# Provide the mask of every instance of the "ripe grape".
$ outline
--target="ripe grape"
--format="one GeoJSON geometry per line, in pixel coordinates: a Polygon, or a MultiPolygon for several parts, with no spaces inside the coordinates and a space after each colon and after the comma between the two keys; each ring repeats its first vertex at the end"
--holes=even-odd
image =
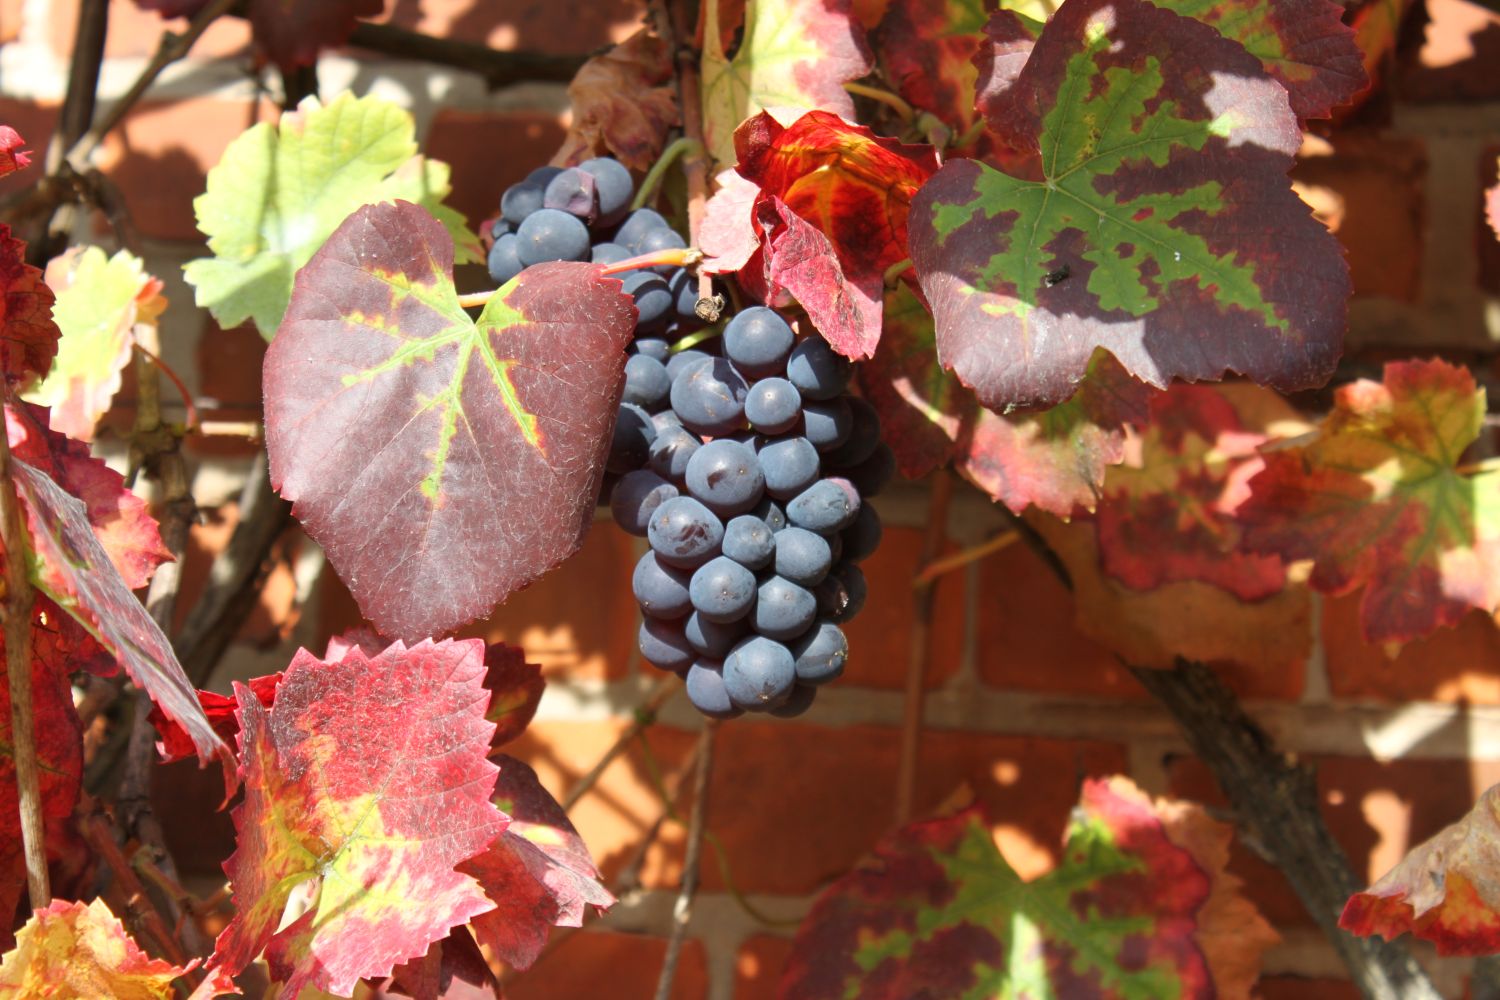
{"type": "Polygon", "coordinates": [[[776,574],[794,583],[807,587],[815,586],[826,576],[832,564],[833,557],[828,541],[818,535],[801,527],[790,527],[774,535],[775,543],[774,567],[776,574]]]}
{"type": "Polygon", "coordinates": [[[680,568],[696,568],[718,554],[723,535],[723,526],[717,517],[700,502],[690,497],[679,496],[663,502],[657,509],[650,522],[647,536],[652,549],[661,561],[680,568]]]}
{"type": "Polygon", "coordinates": [[[728,622],[713,622],[695,610],[691,610],[684,623],[684,634],[690,645],[702,655],[718,658],[724,657],[738,640],[744,637],[748,629],[748,624],[744,618],[728,622]]]}
{"type": "Polygon", "coordinates": [[[643,658],[658,668],[670,672],[683,672],[697,659],[697,653],[687,641],[681,622],[647,617],[643,621],[638,633],[638,646],[643,658]]]}
{"type": "Polygon", "coordinates": [[[806,402],[803,408],[803,418],[804,434],[819,452],[826,452],[837,448],[848,440],[852,429],[852,414],[847,400],[842,396],[831,400],[806,402]]]}
{"type": "Polygon", "coordinates": [[[682,368],[673,380],[670,399],[672,408],[682,419],[685,426],[702,434],[717,435],[730,433],[739,428],[743,419],[743,407],[749,386],[728,361],[718,358],[706,357],[682,368]]]}
{"type": "Polygon", "coordinates": [[[794,336],[789,325],[774,311],[762,306],[754,306],[739,312],[724,329],[723,339],[725,354],[746,377],[758,378],[781,373],[793,348],[794,336]]]}
{"type": "Polygon", "coordinates": [[[669,375],[675,380],[682,370],[696,362],[711,357],[708,353],[695,349],[686,349],[674,353],[667,363],[669,375]]]}
{"type": "Polygon", "coordinates": [[[661,215],[653,210],[642,208],[629,213],[611,238],[613,242],[626,248],[634,255],[641,253],[640,246],[641,242],[649,232],[659,229],[670,229],[669,225],[661,215]]]}
{"type": "Polygon", "coordinates": [[[748,614],[756,596],[756,579],[752,572],[733,560],[721,555],[710,560],[693,573],[689,587],[693,608],[704,620],[721,623],[736,621],[748,614]]]}
{"type": "Polygon", "coordinates": [[[774,440],[759,449],[758,456],[764,476],[766,492],[777,499],[789,499],[798,495],[817,481],[819,470],[819,457],[817,451],[805,436],[774,440]]]}
{"type": "Polygon", "coordinates": [[[845,390],[852,374],[852,367],[848,359],[838,354],[819,336],[809,336],[795,346],[786,362],[786,376],[807,400],[828,400],[837,397],[845,390]]]}
{"type": "Polygon", "coordinates": [[[631,199],[634,193],[634,185],[628,169],[618,161],[611,158],[603,157],[584,161],[576,168],[594,177],[598,208],[598,215],[594,224],[599,227],[611,227],[620,222],[628,212],[631,199]]]}
{"type": "Polygon", "coordinates": [[[578,261],[588,259],[590,246],[587,227],[578,218],[556,209],[542,208],[528,215],[517,230],[518,247],[517,255],[524,266],[553,261],[578,261]]]}
{"type": "Polygon", "coordinates": [[[860,500],[846,482],[834,479],[821,479],[791,500],[787,506],[787,516],[791,523],[817,533],[826,534],[838,531],[852,523],[860,508],[860,500]]]}
{"type": "Polygon", "coordinates": [[[685,477],[687,465],[696,451],[702,447],[699,438],[680,426],[658,430],[656,438],[650,448],[648,461],[652,470],[671,481],[682,481],[685,477]]]}
{"type": "Polygon", "coordinates": [[[525,268],[518,257],[518,239],[516,235],[508,233],[498,237],[491,248],[487,260],[488,269],[492,280],[499,285],[503,285],[517,276],[525,268]]]}
{"type": "Polygon", "coordinates": [[[764,476],[755,453],[743,444],[727,439],[718,439],[696,450],[687,463],[685,481],[688,493],[722,516],[738,514],[749,510],[759,502],[764,488],[764,476]]]}
{"type": "Polygon", "coordinates": [[[852,562],[861,562],[875,552],[883,534],[883,530],[879,516],[873,505],[863,503],[853,522],[838,535],[842,545],[842,558],[852,562]]]}
{"type": "Polygon", "coordinates": [[[809,590],[780,576],[772,576],[759,586],[752,614],[752,626],[760,635],[776,639],[791,639],[801,634],[811,623],[817,610],[817,602],[809,590]]]}
{"type": "Polygon", "coordinates": [[[688,668],[684,679],[689,700],[700,713],[711,718],[726,719],[742,714],[742,710],[734,704],[728,692],[723,675],[723,663],[719,659],[699,658],[688,668]]]}
{"type": "Polygon", "coordinates": [[[662,564],[653,552],[647,551],[637,563],[632,576],[632,592],[642,610],[650,617],[664,619],[678,619],[690,613],[692,609],[689,591],[690,574],[686,571],[662,564]]]}
{"type": "Polygon", "coordinates": [[[515,226],[519,226],[527,217],[542,208],[546,186],[523,181],[508,188],[503,192],[500,206],[503,219],[515,226]]]}
{"type": "Polygon", "coordinates": [[[625,367],[625,384],[622,397],[625,402],[637,404],[651,413],[665,405],[671,387],[671,380],[663,363],[643,354],[636,354],[627,359],[625,367]]]}
{"type": "Polygon", "coordinates": [[[758,570],[769,564],[775,553],[775,535],[766,521],[752,513],[734,517],[726,526],[721,548],[724,554],[749,569],[758,570]]]}
{"type": "Polygon", "coordinates": [[[843,632],[832,620],[820,620],[803,635],[793,642],[790,647],[795,659],[795,671],[799,684],[818,685],[837,678],[842,674],[848,655],[848,642],[843,632]]]}
{"type": "MultiPolygon", "coordinates": [[[[665,338],[658,336],[651,336],[641,335],[636,338],[629,349],[634,353],[650,357],[659,362],[665,367],[671,356],[671,345],[665,338]]],[[[668,392],[670,388],[670,374],[668,374],[668,392]]]]}
{"type": "Polygon", "coordinates": [[[880,427],[878,414],[868,402],[858,397],[845,397],[851,411],[851,429],[844,443],[826,453],[824,459],[830,468],[843,470],[860,464],[873,455],[880,445],[880,427]]]}
{"type": "Polygon", "coordinates": [[[786,646],[762,635],[744,639],[734,647],[724,661],[722,673],[726,689],[734,705],[748,711],[768,710],[786,699],[796,681],[794,659],[786,646]]]}
{"type": "Polygon", "coordinates": [[[745,402],[745,415],[754,429],[763,434],[779,434],[788,430],[794,425],[801,414],[802,402],[800,395],[790,381],[777,377],[769,377],[756,382],[750,389],[745,402]]]}
{"type": "Polygon", "coordinates": [[[651,518],[661,504],[679,495],[677,487],[653,471],[642,469],[636,469],[623,475],[613,489],[610,501],[611,511],[615,521],[628,533],[640,537],[646,537],[651,518]]]}
{"type": "Polygon", "coordinates": [[[632,403],[623,403],[619,406],[606,467],[609,472],[621,474],[640,468],[646,462],[656,435],[655,426],[650,415],[642,408],[632,403]]]}
{"type": "Polygon", "coordinates": [[[591,224],[598,214],[598,205],[595,180],[593,176],[576,168],[569,168],[562,171],[548,183],[544,191],[543,207],[563,211],[577,218],[586,224],[591,224]]]}

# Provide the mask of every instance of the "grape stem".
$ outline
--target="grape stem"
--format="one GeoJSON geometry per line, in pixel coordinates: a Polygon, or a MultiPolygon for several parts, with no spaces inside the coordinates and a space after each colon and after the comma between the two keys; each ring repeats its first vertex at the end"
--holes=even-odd
{"type": "Polygon", "coordinates": [[[665,675],[652,687],[645,700],[635,711],[635,718],[631,725],[625,729],[588,772],[571,787],[559,803],[564,811],[568,810],[594,786],[610,763],[633,742],[640,733],[655,722],[658,710],[680,689],[680,683],[676,675],[665,675]]]}
{"type": "Polygon", "coordinates": [[[655,266],[686,267],[695,265],[703,259],[703,253],[695,247],[662,250],[629,258],[603,267],[600,272],[605,275],[613,275],[655,266]]]}
{"type": "Polygon", "coordinates": [[[1006,548],[1018,540],[1020,536],[1013,530],[999,534],[984,542],[925,564],[914,579],[913,587],[921,587],[931,583],[939,577],[1006,548]]]}
{"type": "Polygon", "coordinates": [[[874,100],[892,109],[905,124],[911,124],[916,113],[910,104],[896,94],[882,88],[851,81],[844,83],[843,87],[848,93],[874,100]]]}
{"type": "Polygon", "coordinates": [[[654,200],[657,191],[667,171],[679,158],[690,155],[702,155],[704,148],[700,140],[684,136],[670,143],[663,151],[644,178],[631,204],[632,210],[640,209],[654,200]]]}

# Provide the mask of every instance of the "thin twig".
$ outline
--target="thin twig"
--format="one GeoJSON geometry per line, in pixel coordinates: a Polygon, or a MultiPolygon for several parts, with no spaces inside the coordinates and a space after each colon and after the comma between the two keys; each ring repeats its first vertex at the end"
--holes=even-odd
{"type": "Polygon", "coordinates": [[[58,121],[57,132],[48,148],[45,166],[48,174],[56,174],[67,152],[90,127],[96,107],[98,82],[103,61],[109,20],[109,0],[84,0],[79,5],[70,63],[68,84],[58,121]]]}
{"type": "Polygon", "coordinates": [[[882,88],[850,81],[843,84],[844,90],[851,94],[868,98],[885,105],[893,110],[903,123],[911,123],[916,113],[910,104],[898,95],[888,90],[882,88]]]}
{"type": "MultiPolygon", "coordinates": [[[[912,595],[913,615],[903,709],[903,719],[898,764],[895,813],[897,826],[907,824],[912,815],[925,703],[925,681],[929,663],[931,622],[935,588],[931,582],[917,584],[912,595]]],[[[926,531],[919,561],[921,566],[928,566],[936,560],[946,541],[949,509],[953,488],[953,475],[946,469],[940,469],[933,479],[930,488],[926,531]]]]}
{"type": "MultiPolygon", "coordinates": [[[[701,246],[701,233],[709,192],[709,165],[703,130],[699,69],[700,54],[690,44],[696,35],[697,5],[691,2],[660,0],[653,8],[654,19],[669,51],[676,52],[676,81],[684,138],[696,144],[684,148],[682,166],[688,192],[689,245],[696,247],[701,246]]],[[[705,322],[715,322],[722,307],[713,292],[712,276],[700,269],[698,276],[699,285],[698,314],[705,322]]]]}
{"type": "Polygon", "coordinates": [[[680,683],[676,675],[667,675],[660,679],[648,694],[646,700],[634,711],[635,718],[631,725],[625,729],[589,771],[570,788],[560,803],[564,811],[568,810],[594,786],[610,763],[632,743],[643,730],[654,723],[659,710],[679,689],[680,683]]]}
{"type": "MultiPolygon", "coordinates": [[[[93,854],[112,872],[126,910],[121,916],[130,923],[139,936],[142,931],[155,942],[160,954],[175,965],[185,965],[188,954],[155,907],[150,897],[118,845],[114,829],[105,816],[96,813],[81,819],[80,826],[82,835],[93,849],[93,854]]],[[[190,973],[196,983],[200,974],[190,973]]]]}
{"type": "Polygon", "coordinates": [[[701,856],[708,807],[709,785],[714,756],[714,742],[719,721],[710,719],[706,721],[699,740],[700,749],[694,783],[694,800],[691,814],[680,890],[673,909],[673,923],[655,996],[657,1000],[669,1000],[692,912],[693,900],[698,887],[701,856]]]}
{"type": "Polygon", "coordinates": [[[913,582],[915,588],[934,581],[941,576],[961,568],[1004,549],[1019,540],[1019,533],[1012,531],[1007,531],[998,534],[982,543],[969,547],[945,557],[937,558],[920,569],[913,582]]]}
{"type": "Polygon", "coordinates": [[[351,46],[410,60],[419,60],[475,73],[483,77],[489,90],[527,81],[568,82],[594,53],[571,55],[555,55],[521,51],[500,51],[481,44],[438,38],[391,25],[360,21],[347,42],[351,46]]]}

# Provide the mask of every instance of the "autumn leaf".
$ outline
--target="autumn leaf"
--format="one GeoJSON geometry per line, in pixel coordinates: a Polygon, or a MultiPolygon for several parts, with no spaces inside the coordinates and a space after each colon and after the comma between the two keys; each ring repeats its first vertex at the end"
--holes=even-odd
{"type": "Polygon", "coordinates": [[[715,180],[717,189],[707,202],[699,240],[700,248],[707,258],[701,266],[711,274],[725,274],[739,271],[745,267],[759,248],[759,240],[752,221],[755,204],[761,189],[730,168],[721,172],[715,180]]]}
{"type": "Polygon", "coordinates": [[[171,1000],[177,996],[171,983],[190,969],[149,957],[133,940],[101,899],[86,903],[57,900],[36,911],[17,935],[17,946],[0,960],[0,994],[42,1000],[46,998],[109,998],[113,1000],[171,1000]]]}
{"type": "Polygon", "coordinates": [[[245,801],[234,812],[238,847],[224,867],[232,883],[236,915],[217,940],[213,964],[232,973],[241,970],[264,948],[272,974],[290,997],[305,985],[342,995],[351,994],[359,978],[387,976],[396,964],[422,955],[451,929],[494,907],[474,881],[453,868],[486,848],[504,828],[506,818],[488,801],[497,769],[484,758],[493,728],[483,719],[483,643],[478,640],[426,642],[409,649],[398,642],[373,659],[353,647],[340,662],[326,663],[302,649],[288,666],[269,712],[248,688],[236,686],[242,726],[239,742],[245,801]],[[282,922],[290,901],[303,911],[282,922]]]}
{"type": "Polygon", "coordinates": [[[785,126],[765,111],[746,121],[735,133],[738,175],[761,188],[749,214],[764,255],[764,270],[771,295],[787,291],[805,308],[815,327],[837,351],[855,360],[872,356],[882,330],[882,301],[886,270],[907,257],[907,217],[912,196],[939,167],[934,148],[902,144],[823,111],[810,111],[785,126]]]}
{"type": "Polygon", "coordinates": [[[1500,601],[1500,471],[1485,464],[1471,470],[1461,466],[1463,452],[1479,436],[1486,409],[1485,394],[1467,370],[1434,360],[1388,363],[1381,383],[1363,379],[1337,389],[1334,409],[1311,440],[1265,453],[1265,468],[1249,481],[1249,498],[1237,509],[1248,549],[1293,560],[1314,559],[1309,584],[1324,593],[1339,594],[1365,587],[1359,608],[1364,636],[1370,642],[1403,642],[1455,624],[1473,607],[1493,611],[1500,601]]]}
{"type": "MultiPolygon", "coordinates": [[[[199,689],[196,696],[212,728],[226,744],[235,739],[239,731],[238,699],[199,689]]],[[[167,717],[154,705],[149,718],[159,737],[157,748],[163,762],[173,762],[194,755],[196,751],[191,739],[182,727],[167,717]]],[[[280,673],[250,679],[244,685],[263,707],[270,709],[274,703],[275,695],[283,677],[280,673]]]]}
{"type": "Polygon", "coordinates": [[[272,480],[310,535],[321,544],[366,616],[383,634],[412,640],[445,633],[485,613],[514,590],[529,584],[577,550],[591,521],[623,381],[624,351],[635,325],[635,309],[618,281],[581,262],[532,266],[490,298],[476,324],[460,307],[452,278],[452,245],[444,229],[418,206],[400,203],[366,207],[345,222],[302,272],[285,322],[264,363],[266,430],[272,480]]]}
{"type": "Polygon", "coordinates": [[[374,998],[410,997],[414,1000],[503,1000],[500,985],[466,927],[457,927],[442,941],[434,943],[423,957],[396,967],[386,980],[375,983],[374,998]]]}
{"type": "Polygon", "coordinates": [[[886,74],[900,95],[916,108],[933,114],[962,137],[979,118],[975,107],[978,72],[973,59],[980,49],[989,12],[985,0],[893,0],[875,36],[875,46],[886,74]]]}
{"type": "MultiPolygon", "coordinates": [[[[1379,82],[1384,75],[1395,49],[1402,26],[1415,4],[1415,0],[1365,0],[1350,10],[1349,21],[1354,32],[1355,47],[1359,50],[1363,67],[1372,85],[1379,82]]],[[[1373,86],[1363,92],[1367,95],[1373,90],[1373,86]]]]}
{"type": "Polygon", "coordinates": [[[79,441],[91,441],[98,418],[106,412],[121,384],[121,373],[132,354],[137,323],[154,325],[167,302],[161,297],[162,282],[144,271],[142,261],[125,249],[110,258],[98,247],[73,247],[49,264],[44,278],[57,295],[53,316],[61,332],[57,355],[44,381],[23,395],[30,402],[51,408],[51,427],[79,441]]]}
{"type": "Polygon", "coordinates": [[[1408,852],[1398,864],[1373,885],[1348,899],[1338,925],[1356,935],[1375,935],[1392,940],[1408,932],[1435,945],[1439,955],[1492,955],[1500,951],[1500,812],[1500,785],[1488,789],[1466,816],[1408,852]]]}
{"type": "Polygon", "coordinates": [[[30,153],[22,148],[26,143],[16,130],[10,126],[0,125],[0,177],[30,166],[30,153]]]}
{"type": "Polygon", "coordinates": [[[1087,781],[1068,833],[1062,866],[1033,881],[1024,883],[999,852],[977,807],[899,829],[876,845],[875,855],[823,892],[799,930],[780,986],[783,1000],[858,996],[863,1000],[896,1000],[917,996],[1084,996],[1101,999],[1135,997],[1246,998],[1258,975],[1259,955],[1278,938],[1238,891],[1239,881],[1225,872],[1231,828],[1208,819],[1197,806],[1151,800],[1123,778],[1087,781]]]}
{"type": "Polygon", "coordinates": [[[531,767],[515,758],[501,754],[497,759],[500,769],[493,802],[511,818],[508,827],[487,851],[461,864],[460,870],[477,878],[497,908],[474,918],[470,925],[478,942],[512,967],[526,968],[536,959],[546,942],[550,926],[580,927],[588,905],[602,911],[614,903],[614,898],[599,882],[599,876],[587,849],[562,808],[541,785],[531,767]]]}
{"type": "Polygon", "coordinates": [[[460,263],[480,260],[479,243],[456,212],[440,204],[450,191],[448,165],[416,155],[415,126],[411,113],[389,101],[342,92],[325,107],[312,96],[281,117],[279,124],[259,123],[235,138],[208,176],[206,192],[193,200],[197,219],[214,256],[189,262],[183,272],[195,288],[197,305],[209,309],[221,326],[228,328],[252,319],[265,339],[273,338],[285,312],[297,272],[351,213],[367,204],[404,198],[422,205],[439,218],[458,243],[460,263]]]}
{"type": "Polygon", "coordinates": [[[52,317],[54,294],[44,281],[40,270],[25,263],[25,243],[11,235],[10,227],[0,222],[0,368],[8,385],[23,388],[47,373],[57,353],[60,333],[52,317]]]}
{"type": "Polygon", "coordinates": [[[1108,467],[1124,459],[1126,426],[1145,422],[1149,389],[1129,376],[1109,355],[1101,353],[1071,400],[1045,411],[1002,416],[983,408],[968,389],[938,364],[932,318],[910,290],[903,286],[887,293],[884,333],[874,358],[858,367],[861,390],[880,415],[884,437],[895,452],[900,470],[909,478],[919,478],[950,460],[961,474],[994,499],[1017,513],[1033,505],[1063,517],[1095,507],[1108,467]]]}
{"type": "Polygon", "coordinates": [[[1233,370],[1284,391],[1319,385],[1331,372],[1340,349],[1350,280],[1337,243],[1292,191],[1286,173],[1302,137],[1284,91],[1243,48],[1202,24],[1136,0],[1070,0],[1049,20],[1016,82],[985,108],[992,129],[1032,152],[1007,174],[974,161],[952,160],[916,195],[911,212],[911,252],[924,293],[934,310],[940,357],[991,408],[1052,406],[1070,397],[1098,346],[1111,351],[1134,376],[1161,388],[1175,377],[1204,381],[1233,370]]]}
{"type": "Polygon", "coordinates": [[[827,110],[847,119],[854,118],[853,102],[842,84],[866,75],[873,66],[862,29],[848,0],[747,0],[741,44],[732,58],[726,55],[719,24],[720,12],[716,2],[705,5],[702,65],[702,95],[705,141],[712,159],[725,166],[735,160],[734,132],[741,122],[770,107],[794,107],[827,110]]]}
{"type": "Polygon", "coordinates": [[[485,656],[486,672],[484,685],[491,695],[485,718],[496,726],[492,742],[491,757],[501,747],[521,735],[534,717],[545,687],[539,666],[526,662],[524,649],[500,643],[487,645],[485,656]]]}
{"type": "Polygon", "coordinates": [[[563,144],[553,162],[570,165],[593,156],[610,154],[626,165],[641,172],[650,168],[661,152],[669,129],[678,122],[679,114],[672,85],[673,65],[666,43],[644,27],[623,42],[587,60],[567,86],[572,109],[572,120],[563,144]]]}
{"type": "Polygon", "coordinates": [[[89,631],[170,719],[176,720],[189,734],[202,763],[218,756],[226,766],[226,781],[232,786],[231,755],[206,718],[167,638],[128,588],[90,524],[88,506],[62,489],[51,477],[16,455],[11,468],[26,517],[31,554],[30,575],[35,586],[89,631]]]}

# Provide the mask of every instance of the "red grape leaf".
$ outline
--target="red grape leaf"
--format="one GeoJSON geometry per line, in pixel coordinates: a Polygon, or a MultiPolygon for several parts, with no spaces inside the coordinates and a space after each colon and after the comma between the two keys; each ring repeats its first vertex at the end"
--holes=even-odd
{"type": "Polygon", "coordinates": [[[131,592],[92,529],[85,503],[69,494],[44,472],[15,455],[11,469],[26,516],[33,556],[30,571],[35,586],[87,629],[123,666],[130,677],[168,717],[182,725],[191,738],[201,763],[218,756],[225,767],[226,785],[233,786],[232,753],[213,730],[166,636],[131,592]]]}
{"type": "Polygon", "coordinates": [[[484,686],[490,693],[490,702],[484,718],[497,726],[491,742],[491,757],[502,746],[520,736],[534,716],[545,688],[540,666],[526,662],[524,649],[500,643],[487,645],[485,655],[486,671],[484,686]]]}
{"type": "Polygon", "coordinates": [[[992,128],[1030,154],[1007,174],[974,161],[952,160],[918,193],[911,208],[911,252],[922,287],[935,312],[940,357],[991,408],[1052,405],[1069,398],[1097,347],[1107,348],[1134,376],[1162,388],[1174,377],[1212,380],[1231,370],[1286,391],[1320,384],[1330,374],[1340,349],[1350,283],[1338,244],[1293,192],[1286,174],[1302,138],[1284,91],[1239,44],[1196,22],[1137,0],[1070,0],[1049,20],[1016,82],[986,110],[992,128]]]}
{"type": "Polygon", "coordinates": [[[982,34],[989,16],[985,0],[892,0],[875,38],[877,51],[883,62],[886,75],[900,95],[916,108],[933,114],[960,135],[965,134],[978,119],[975,103],[978,74],[974,60],[983,40],[982,34]]]}
{"type": "Polygon", "coordinates": [[[1197,806],[1150,800],[1124,778],[1087,780],[1069,830],[1062,867],[1025,883],[1001,856],[977,807],[903,828],[881,840],[871,858],[822,893],[798,931],[782,982],[782,1000],[854,996],[866,1000],[895,1000],[918,996],[1026,996],[1227,998],[1248,996],[1258,974],[1259,955],[1277,936],[1238,891],[1238,880],[1225,872],[1231,828],[1208,819],[1197,806]]]}
{"type": "Polygon", "coordinates": [[[44,594],[36,594],[32,630],[32,648],[34,657],[43,661],[57,674],[66,677],[76,672],[85,671],[101,677],[112,677],[119,671],[118,663],[81,624],[44,594]]]}
{"type": "Polygon", "coordinates": [[[735,132],[740,123],[766,109],[776,107],[822,108],[848,119],[854,119],[854,104],[842,84],[866,75],[873,66],[862,28],[848,0],[758,0],[746,8],[744,28],[739,46],[732,59],[726,55],[719,23],[720,11],[717,3],[704,5],[702,96],[705,141],[712,159],[725,166],[735,158],[735,132]]]}
{"type": "Polygon", "coordinates": [[[529,764],[501,754],[494,803],[511,818],[505,832],[483,853],[461,864],[459,869],[477,878],[497,908],[470,921],[477,940],[503,961],[516,968],[527,968],[543,949],[550,926],[581,926],[586,906],[592,905],[602,912],[614,903],[614,898],[599,882],[599,876],[587,849],[562,808],[541,785],[529,764]]]}
{"type": "Polygon", "coordinates": [[[30,152],[21,148],[25,142],[16,130],[10,126],[0,125],[0,177],[30,166],[30,152]]]}
{"type": "Polygon", "coordinates": [[[754,206],[761,189],[730,168],[721,172],[716,178],[717,190],[707,203],[699,240],[700,248],[707,258],[701,266],[710,273],[719,274],[738,272],[746,266],[759,247],[759,241],[752,222],[754,206]]]}
{"type": "Polygon", "coordinates": [[[916,479],[948,461],[979,488],[1017,513],[1031,505],[1067,518],[1078,509],[1093,510],[1109,466],[1124,459],[1125,427],[1146,420],[1149,389],[1134,379],[1110,356],[1101,352],[1071,400],[1046,411],[1001,416],[981,407],[973,394],[937,363],[932,318],[910,290],[902,286],[886,294],[885,330],[874,358],[858,367],[862,392],[880,414],[883,432],[904,475],[916,479]]]}
{"type": "Polygon", "coordinates": [[[54,294],[44,282],[41,270],[25,263],[25,243],[12,236],[9,225],[0,223],[0,368],[8,384],[22,387],[46,375],[57,353],[60,332],[52,318],[54,294]]]}
{"type": "Polygon", "coordinates": [[[284,71],[312,64],[322,50],[342,45],[353,31],[359,18],[377,17],[383,10],[383,0],[250,0],[249,16],[256,44],[284,71]]]}
{"type": "Polygon", "coordinates": [[[554,161],[561,164],[571,164],[596,155],[612,154],[627,166],[644,171],[651,167],[662,150],[668,130],[678,122],[679,114],[672,84],[672,59],[666,44],[645,27],[623,42],[586,61],[569,84],[568,91],[573,116],[566,138],[554,161]]]}
{"type": "MultiPolygon", "coordinates": [[[[215,732],[227,743],[235,738],[239,731],[238,702],[236,698],[201,690],[196,692],[201,706],[215,732]]],[[[153,706],[149,719],[160,737],[157,746],[163,762],[171,762],[192,756],[195,752],[191,739],[180,725],[166,718],[159,708],[153,706]]],[[[270,709],[274,703],[275,695],[283,677],[282,672],[250,679],[245,685],[265,708],[270,709]]]]}
{"type": "Polygon", "coordinates": [[[1250,495],[1238,509],[1247,548],[1291,560],[1314,559],[1310,585],[1326,593],[1340,594],[1365,586],[1360,606],[1363,635],[1371,642],[1402,642],[1457,623],[1472,607],[1493,611],[1500,601],[1500,470],[1484,468],[1472,473],[1460,467],[1462,453],[1480,434],[1486,408],[1485,394],[1467,370],[1434,360],[1388,363],[1381,383],[1363,380],[1338,388],[1333,409],[1311,441],[1266,452],[1264,469],[1249,481],[1250,495]]]}
{"type": "Polygon", "coordinates": [[[938,168],[937,152],[930,146],[903,145],[825,111],[810,111],[784,126],[767,111],[750,118],[735,133],[739,175],[761,188],[750,215],[765,253],[765,271],[772,294],[782,289],[797,297],[822,335],[839,352],[854,359],[870,358],[880,337],[885,270],[907,257],[907,217],[912,196],[938,168]]]}
{"type": "Polygon", "coordinates": [[[359,978],[387,976],[396,964],[423,954],[452,928],[493,907],[476,883],[453,868],[489,845],[504,828],[505,818],[488,800],[496,769],[485,757],[492,728],[483,718],[483,643],[479,640],[426,642],[409,649],[399,642],[372,659],[354,647],[338,662],[325,663],[302,649],[288,666],[269,712],[247,687],[236,685],[242,727],[239,740],[245,800],[234,812],[238,848],[224,866],[233,886],[237,913],[218,939],[213,963],[234,974],[264,949],[273,975],[290,997],[305,985],[343,995],[351,994],[359,978]],[[289,925],[281,926],[289,902],[307,906],[289,925]]]}
{"type": "Polygon", "coordinates": [[[366,206],[349,217],[298,274],[290,307],[264,362],[266,432],[272,480],[310,535],[322,545],[366,617],[381,633],[410,640],[445,633],[479,616],[577,551],[590,524],[623,381],[624,349],[633,334],[636,312],[618,279],[602,277],[594,264],[562,263],[532,266],[490,298],[476,325],[459,304],[452,277],[453,242],[442,226],[417,205],[401,202],[366,206]]]}
{"type": "Polygon", "coordinates": [[[135,942],[101,899],[87,903],[56,900],[36,912],[17,935],[17,946],[0,960],[0,994],[20,998],[70,997],[121,1000],[173,1000],[177,995],[171,983],[196,965],[196,961],[183,968],[149,956],[135,942]]]}
{"type": "Polygon", "coordinates": [[[1258,601],[1279,592],[1286,583],[1286,567],[1279,556],[1243,551],[1236,510],[1248,495],[1247,482],[1265,466],[1258,450],[1274,436],[1291,437],[1309,430],[1289,404],[1276,394],[1249,383],[1216,386],[1177,384],[1150,401],[1150,423],[1130,442],[1124,462],[1106,474],[1104,497],[1094,514],[1102,569],[1131,588],[1145,591],[1173,582],[1196,580],[1216,585],[1244,601],[1258,601]]]}
{"type": "Polygon", "coordinates": [[[501,987],[466,927],[457,927],[441,942],[435,942],[423,957],[396,967],[391,976],[377,986],[374,997],[410,997],[414,1000],[502,1000],[501,987]]]}
{"type": "Polygon", "coordinates": [[[1365,891],[1354,894],[1346,903],[1338,925],[1356,935],[1394,939],[1407,932],[1420,939],[1432,942],[1441,955],[1490,955],[1500,952],[1500,785],[1487,790],[1467,815],[1412,850],[1392,869],[1365,891]]]}

